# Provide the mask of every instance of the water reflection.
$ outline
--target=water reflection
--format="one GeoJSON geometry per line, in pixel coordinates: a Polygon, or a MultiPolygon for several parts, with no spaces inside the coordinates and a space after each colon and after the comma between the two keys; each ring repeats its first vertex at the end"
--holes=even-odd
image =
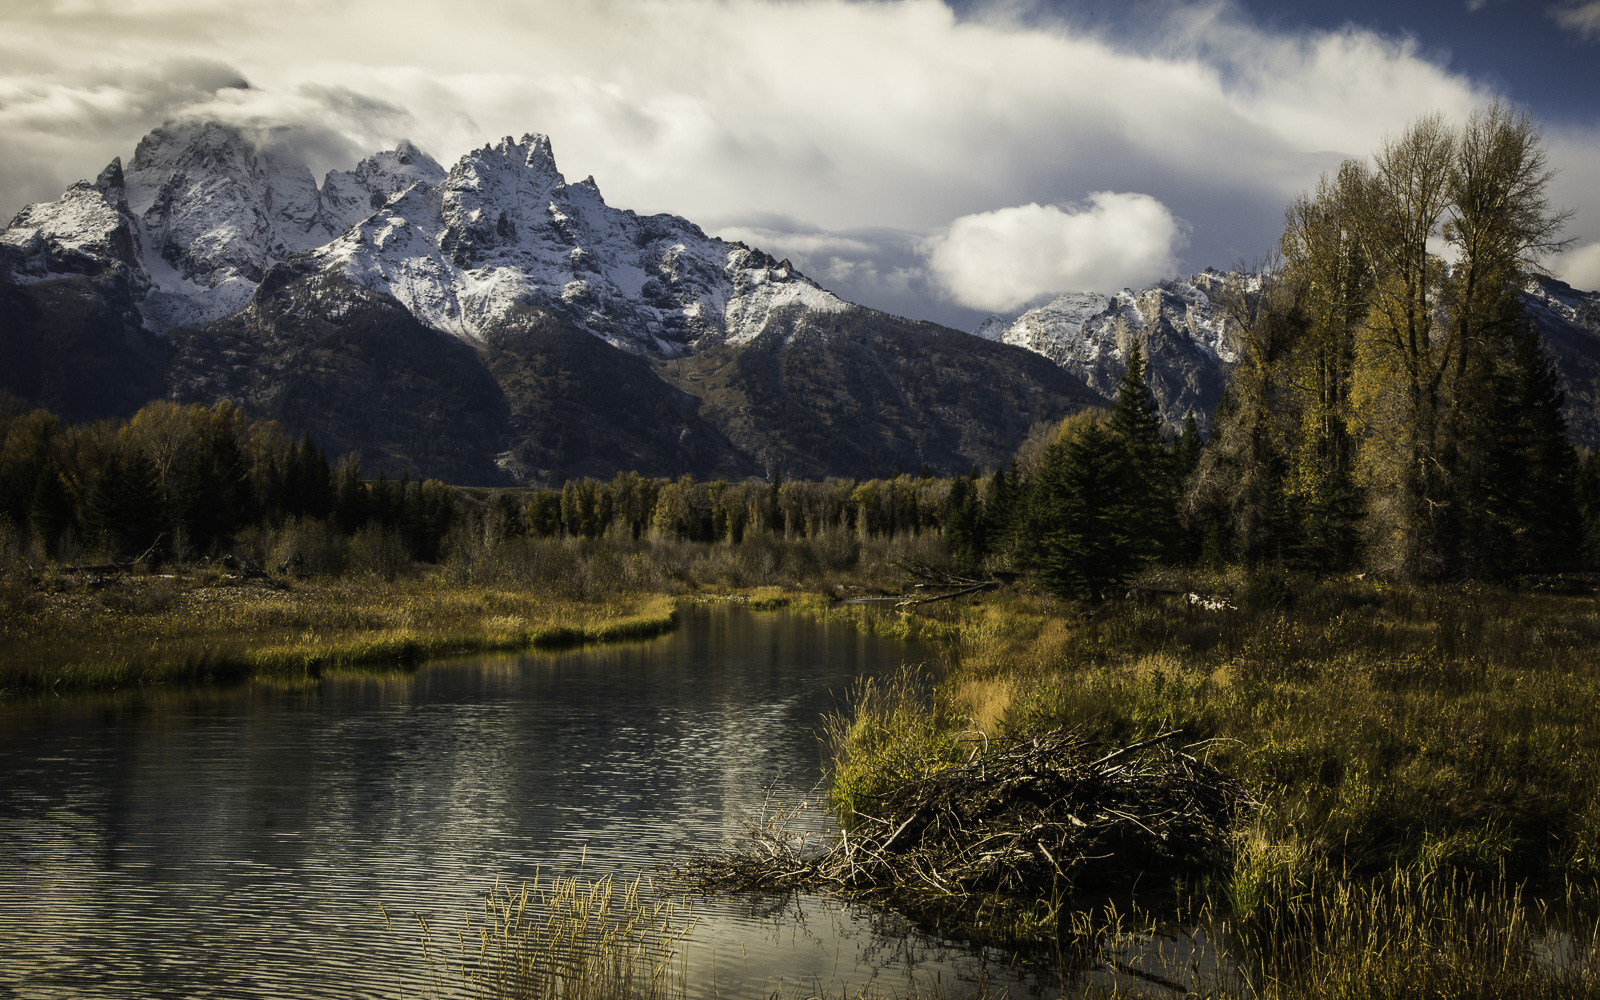
{"type": "MultiPolygon", "coordinates": [[[[423,974],[413,933],[386,931],[377,904],[450,928],[499,879],[514,883],[544,872],[647,871],[735,835],[768,794],[790,802],[807,794],[821,777],[817,723],[860,675],[883,672],[922,655],[918,649],[787,613],[690,606],[679,631],[648,643],[440,662],[409,676],[345,676],[312,684],[129,693],[0,707],[0,927],[8,947],[0,978],[2,997],[391,996],[414,991],[423,974]]],[[[766,995],[780,986],[937,986],[986,980],[996,963],[908,935],[837,904],[801,898],[775,914],[769,902],[735,898],[697,902],[700,923],[686,950],[695,995],[766,995]]]]}

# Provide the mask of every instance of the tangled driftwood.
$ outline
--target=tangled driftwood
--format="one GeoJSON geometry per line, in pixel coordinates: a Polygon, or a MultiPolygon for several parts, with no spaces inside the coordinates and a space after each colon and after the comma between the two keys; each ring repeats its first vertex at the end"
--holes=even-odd
{"type": "Polygon", "coordinates": [[[1147,874],[1191,875],[1226,862],[1235,820],[1251,804],[1237,783],[1177,744],[1180,733],[1172,732],[1104,753],[1070,733],[992,742],[976,749],[968,763],[936,768],[855,809],[838,832],[821,839],[793,832],[779,817],[754,830],[749,843],[706,862],[701,876],[726,887],[749,889],[819,889],[871,894],[903,902],[911,895],[1028,897],[1130,883],[1147,874]]]}

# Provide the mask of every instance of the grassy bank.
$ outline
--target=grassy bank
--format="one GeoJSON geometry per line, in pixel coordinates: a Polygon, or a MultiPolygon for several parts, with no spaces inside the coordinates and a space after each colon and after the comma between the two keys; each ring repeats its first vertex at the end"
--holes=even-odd
{"type": "Polygon", "coordinates": [[[1526,951],[1467,948],[1451,921],[1476,912],[1485,931],[1528,941],[1531,911],[1586,923],[1600,868],[1600,609],[1595,598],[1482,587],[1413,588],[1354,578],[1304,580],[1236,575],[1151,578],[1142,599],[1087,607],[1020,591],[928,606],[897,627],[937,642],[947,659],[935,683],[879,685],[835,726],[834,797],[846,810],[915,773],[969,759],[981,738],[1069,730],[1112,747],[1178,728],[1221,770],[1243,782],[1260,806],[1236,834],[1231,867],[1180,888],[1182,915],[1220,922],[1285,984],[1280,996],[1510,996],[1488,982],[1542,984],[1532,995],[1597,996],[1593,973],[1567,978],[1531,971],[1526,951]],[[1406,954],[1440,967],[1427,992],[1406,979],[1406,954]],[[1524,905],[1524,898],[1556,899],[1549,910],[1524,905]]]}
{"type": "Polygon", "coordinates": [[[652,636],[672,627],[674,602],[670,596],[626,594],[587,599],[557,596],[545,590],[464,583],[436,574],[387,581],[371,576],[300,581],[277,587],[230,580],[215,571],[179,571],[162,574],[126,574],[102,586],[11,587],[0,599],[0,692],[10,695],[30,692],[105,689],[132,685],[241,679],[254,676],[314,676],[329,668],[414,664],[432,656],[478,651],[520,649],[652,636]]]}
{"type": "Polygon", "coordinates": [[[387,535],[344,539],[320,521],[295,521],[239,536],[236,565],[279,567],[272,579],[243,579],[237,570],[168,564],[155,573],[142,566],[106,574],[70,571],[0,525],[0,694],[112,688],[125,685],[312,674],[330,667],[413,663],[431,656],[653,635],[669,627],[672,601],[681,597],[743,594],[757,607],[783,607],[795,596],[806,608],[826,605],[821,591],[867,593],[900,586],[905,562],[937,558],[942,550],[936,535],[859,538],[839,530],[801,538],[751,532],[742,544],[689,542],[666,538],[508,538],[462,530],[438,563],[416,563],[387,535]]]}

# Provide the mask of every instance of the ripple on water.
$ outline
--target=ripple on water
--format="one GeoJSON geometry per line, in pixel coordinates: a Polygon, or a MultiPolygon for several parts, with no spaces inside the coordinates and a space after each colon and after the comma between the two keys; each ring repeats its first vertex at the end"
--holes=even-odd
{"type": "MultiPolygon", "coordinates": [[[[443,661],[407,676],[329,678],[311,692],[254,687],[138,692],[0,708],[0,844],[0,915],[9,954],[0,968],[0,993],[10,997],[389,997],[416,992],[423,972],[413,912],[448,930],[494,885],[556,874],[652,871],[735,836],[769,796],[793,802],[812,792],[821,775],[817,724],[860,675],[889,671],[920,650],[791,613],[687,608],[678,631],[648,643],[443,661]],[[380,900],[396,920],[391,932],[377,909],[380,900]]],[[[982,975],[977,959],[907,934],[906,928],[813,898],[774,902],[720,896],[695,902],[696,930],[684,946],[692,996],[768,994],[779,985],[906,985],[982,975]]]]}

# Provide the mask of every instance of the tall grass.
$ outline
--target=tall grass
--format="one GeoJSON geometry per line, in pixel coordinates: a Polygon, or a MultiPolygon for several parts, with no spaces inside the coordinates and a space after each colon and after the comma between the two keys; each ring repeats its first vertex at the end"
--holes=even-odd
{"type": "Polygon", "coordinates": [[[1197,739],[1214,738],[1211,761],[1245,781],[1264,802],[1272,840],[1297,843],[1329,869],[1372,874],[1399,866],[1554,879],[1600,876],[1600,728],[1592,724],[1600,698],[1600,607],[1593,598],[1520,593],[1492,588],[1441,590],[1392,586],[1359,580],[1300,581],[1290,608],[1251,608],[1225,579],[1183,581],[1234,599],[1239,608],[1212,612],[1180,595],[1090,611],[1027,594],[957,608],[929,607],[958,638],[945,646],[949,665],[932,714],[978,720],[1000,732],[1068,727],[1111,743],[1137,740],[1163,727],[1183,727],[1197,739]]]}
{"type": "Polygon", "coordinates": [[[670,1000],[684,995],[682,967],[677,950],[695,923],[687,900],[658,897],[652,883],[640,878],[624,882],[607,875],[592,881],[570,876],[543,882],[537,872],[533,883],[514,891],[497,885],[484,899],[477,923],[469,914],[464,926],[438,940],[425,918],[419,916],[422,956],[429,969],[434,994],[496,1000],[670,1000]]]}
{"type": "MultiPolygon", "coordinates": [[[[1269,588],[1245,573],[1169,575],[1143,582],[1144,597],[1092,608],[1019,591],[922,608],[917,628],[943,651],[939,684],[886,701],[878,692],[833,727],[836,796],[846,801],[909,770],[908,757],[945,755],[964,732],[1016,734],[1066,728],[1113,745],[1132,742],[1173,727],[1210,741],[1209,761],[1242,780],[1263,806],[1237,840],[1231,873],[1149,898],[1170,919],[1174,897],[1220,932],[1255,986],[1215,989],[1218,996],[1321,997],[1600,997],[1594,918],[1600,856],[1600,610],[1595,598],[1486,587],[1422,588],[1354,578],[1285,580],[1269,588]],[[1565,899],[1567,939],[1545,936],[1552,925],[1539,899],[1565,899]],[[1579,949],[1564,966],[1539,958],[1555,939],[1579,949]],[[1224,600],[1221,611],[1187,599],[1190,592],[1224,600]]],[[[1059,946],[1088,928],[1068,933],[1070,909],[1043,936],[1059,946]]]]}

